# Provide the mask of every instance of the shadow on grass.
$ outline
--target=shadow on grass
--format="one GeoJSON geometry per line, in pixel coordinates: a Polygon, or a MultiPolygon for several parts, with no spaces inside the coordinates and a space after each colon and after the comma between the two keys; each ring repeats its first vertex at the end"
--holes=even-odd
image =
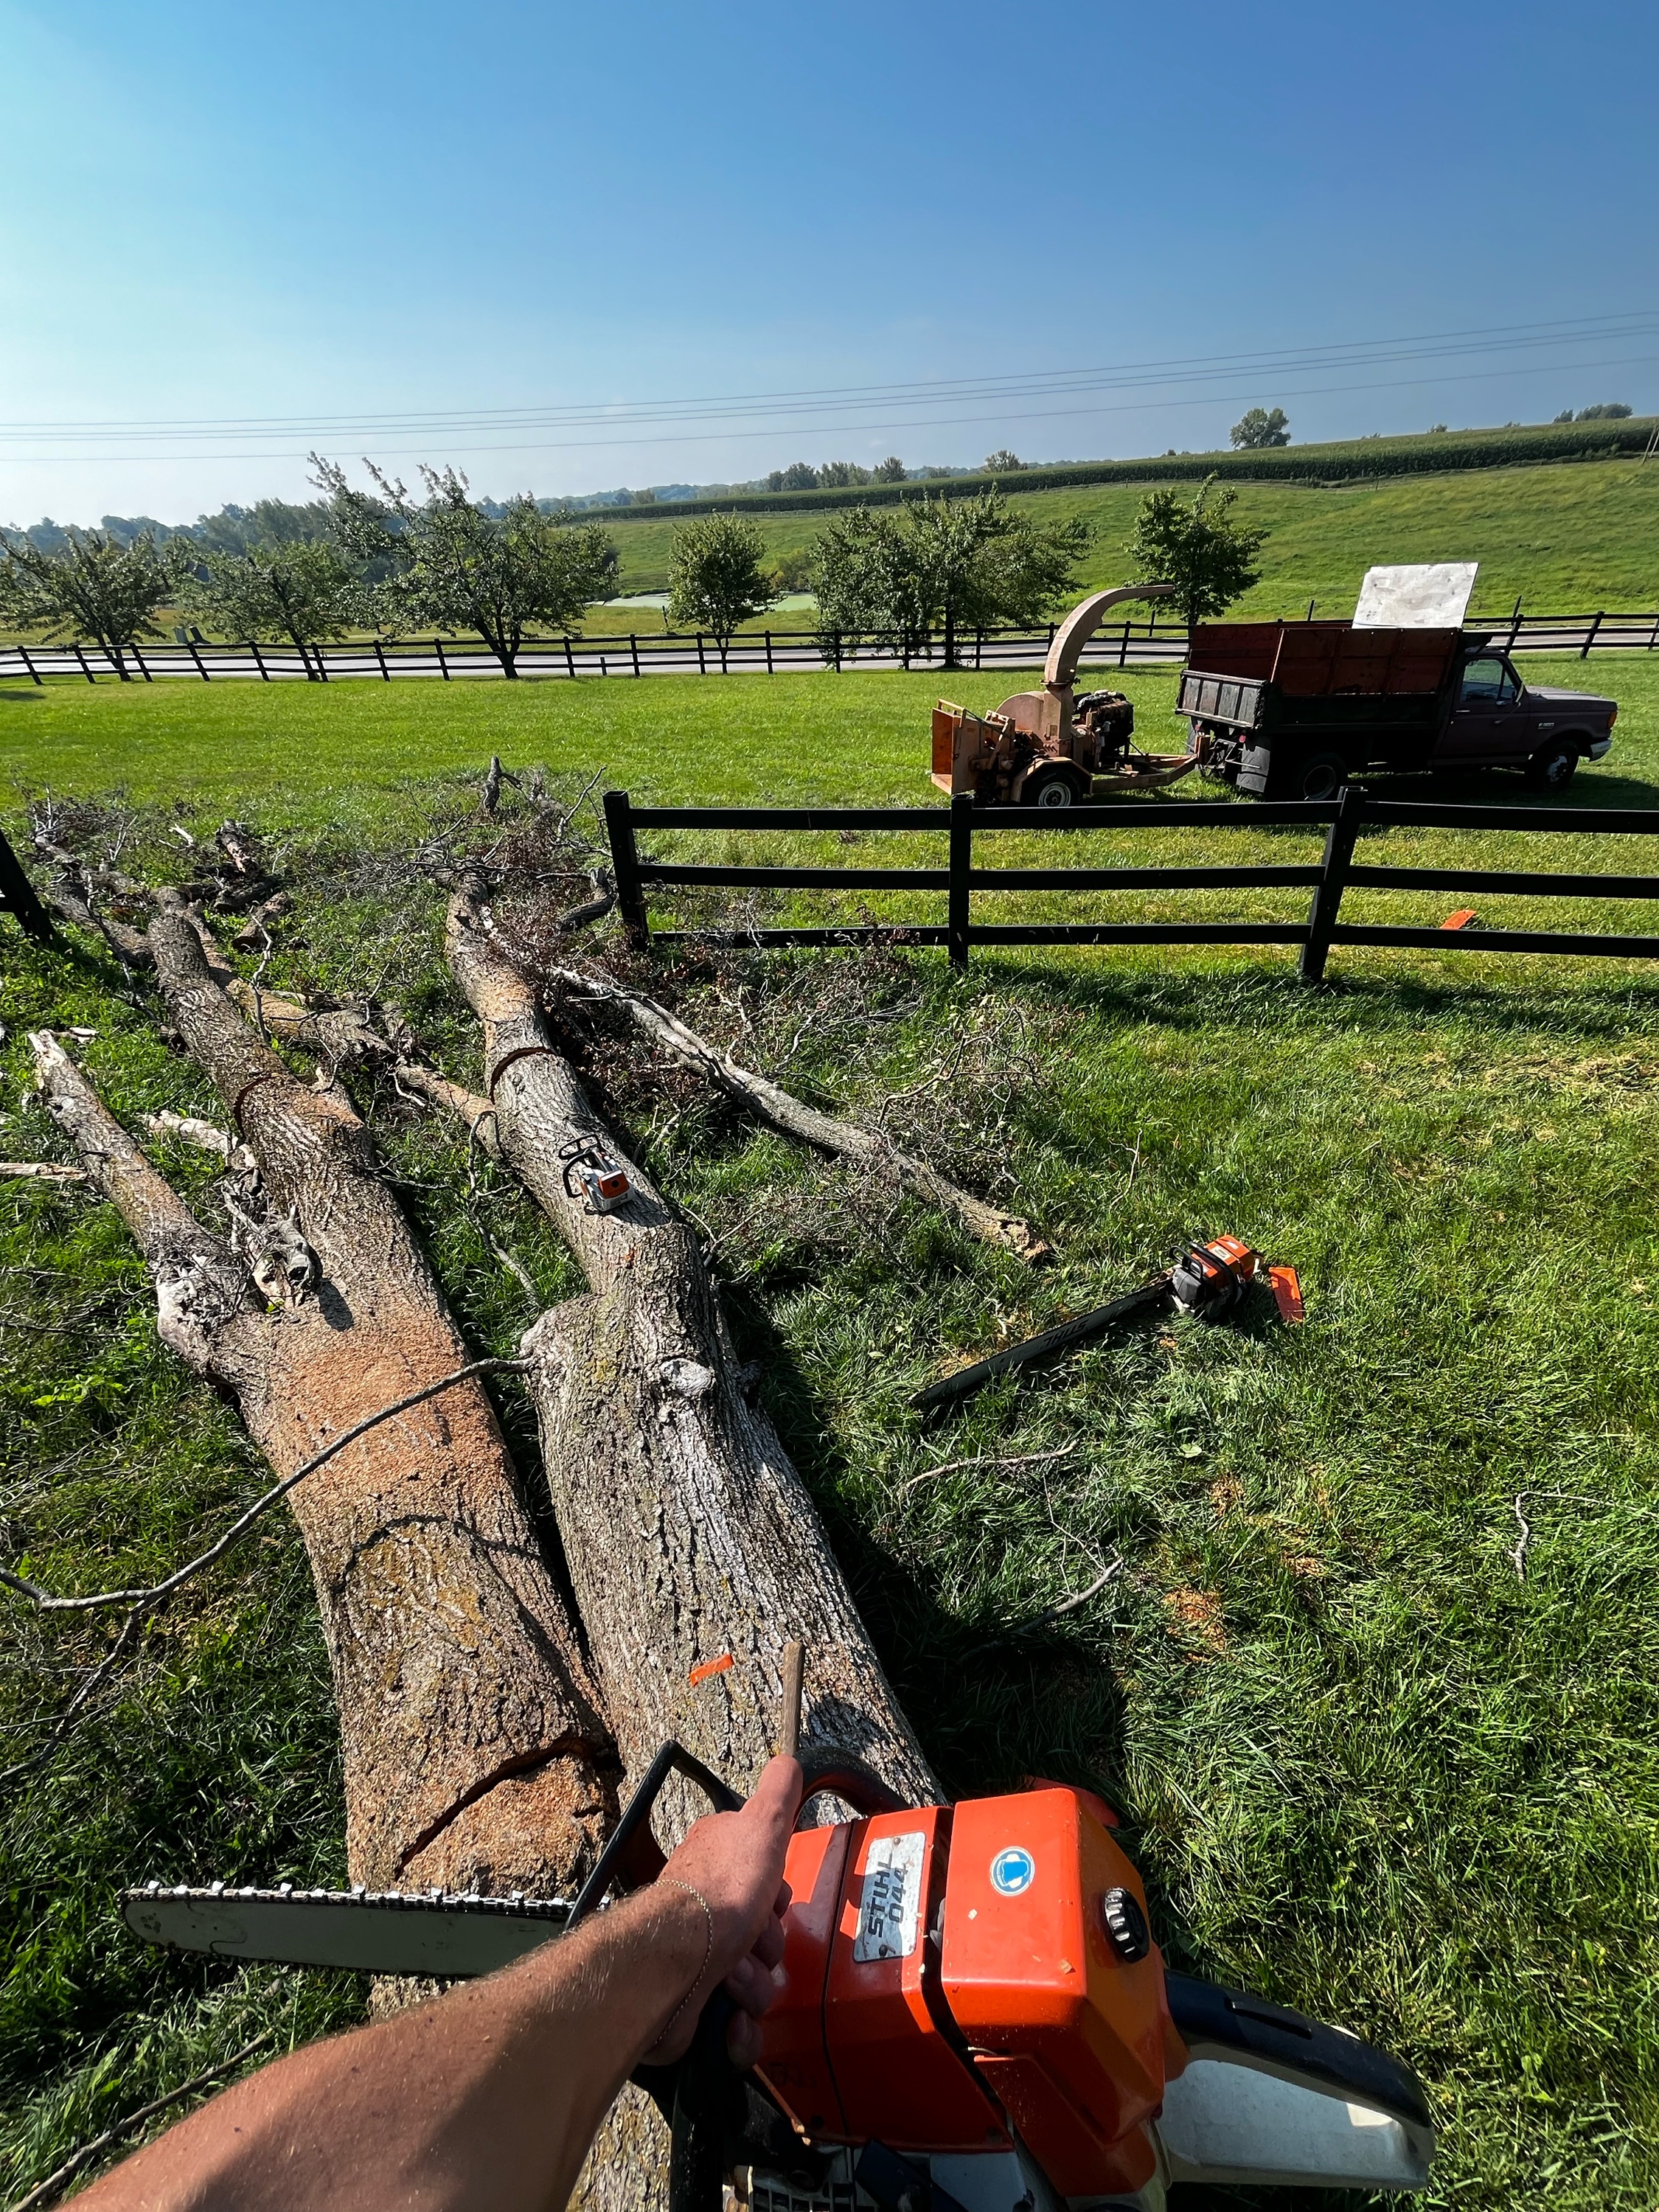
{"type": "MultiPolygon", "coordinates": [[[[1528,981],[1510,988],[1480,981],[1456,983],[1338,971],[1316,988],[1302,984],[1296,975],[1293,949],[1282,969],[1259,968],[1236,974],[1193,973],[1181,969],[1126,975],[1001,958],[990,951],[975,953],[975,966],[981,980],[1126,1023],[1184,1030],[1212,1030],[1219,1023],[1233,1026],[1267,1025],[1346,1032],[1359,1012],[1380,1029],[1429,1017],[1477,1020],[1483,1029],[1518,1035],[1561,1026],[1565,1019],[1594,1041],[1639,1026],[1644,1018],[1659,1017],[1659,976],[1575,979],[1571,991],[1548,991],[1528,981]]],[[[1331,958],[1341,960],[1346,948],[1337,947],[1331,958]]]]}

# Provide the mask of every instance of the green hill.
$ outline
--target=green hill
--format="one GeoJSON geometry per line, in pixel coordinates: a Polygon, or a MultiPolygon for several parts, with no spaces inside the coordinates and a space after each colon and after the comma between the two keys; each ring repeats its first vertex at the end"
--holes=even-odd
{"type": "MultiPolygon", "coordinates": [[[[1518,594],[1533,612],[1659,608],[1659,456],[1469,469],[1334,482],[1243,482],[1237,486],[1240,510],[1269,528],[1262,581],[1235,611],[1242,616],[1303,613],[1310,597],[1328,614],[1351,612],[1364,569],[1374,563],[1474,558],[1482,563],[1474,605],[1484,613],[1508,612],[1518,594]]],[[[1043,520],[1080,514],[1095,525],[1096,538],[1082,574],[1086,588],[1124,579],[1121,547],[1149,484],[1144,478],[1013,493],[1022,508],[1043,520]]],[[[672,510],[617,528],[624,592],[641,592],[666,588],[670,537],[679,515],[672,510]]],[[[828,519],[823,507],[756,513],[773,554],[799,551],[810,544],[828,519]]]]}

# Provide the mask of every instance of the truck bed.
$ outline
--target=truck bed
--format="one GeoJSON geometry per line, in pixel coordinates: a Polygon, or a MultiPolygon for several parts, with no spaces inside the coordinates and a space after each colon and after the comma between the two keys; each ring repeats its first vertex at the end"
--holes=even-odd
{"type": "MultiPolygon", "coordinates": [[[[1357,629],[1347,621],[1198,624],[1191,634],[1188,673],[1193,677],[1244,679],[1255,685],[1272,685],[1282,698],[1433,696],[1440,692],[1462,647],[1484,643],[1486,638],[1457,629],[1357,629]]],[[[1217,713],[1217,719],[1234,719],[1210,707],[1188,706],[1183,696],[1182,712],[1217,713]]]]}

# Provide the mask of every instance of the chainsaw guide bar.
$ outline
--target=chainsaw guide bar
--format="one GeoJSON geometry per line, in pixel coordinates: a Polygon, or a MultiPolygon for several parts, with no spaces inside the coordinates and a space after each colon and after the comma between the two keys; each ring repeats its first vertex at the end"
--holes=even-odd
{"type": "Polygon", "coordinates": [[[122,1893],[122,1915],[126,1925],[143,1941],[158,1946],[223,1957],[393,1975],[458,1979],[492,1973],[563,1930],[572,1909],[566,1900],[428,1893],[301,1891],[292,1888],[167,1887],[155,1883],[122,1893]]]}

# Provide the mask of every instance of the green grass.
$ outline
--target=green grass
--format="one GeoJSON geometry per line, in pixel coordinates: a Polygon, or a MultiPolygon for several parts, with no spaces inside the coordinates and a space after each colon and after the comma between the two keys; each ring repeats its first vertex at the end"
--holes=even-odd
{"type": "MultiPolygon", "coordinates": [[[[988,1791],[1038,1772],[1093,1784],[1121,1808],[1170,1959],[1370,2033],[1421,2069],[1443,2130],[1433,2206],[1644,2212],[1658,2199],[1659,1469],[1650,1425],[1659,1337],[1659,984],[1650,964],[1340,951],[1328,991],[1299,990],[1282,950],[1143,950],[982,957],[960,979],[932,954],[655,963],[662,992],[733,1043],[738,990],[757,1032],[743,1048],[805,1096],[867,1111],[894,1097],[892,1128],[972,1187],[1030,1212],[1060,1246],[1046,1274],[982,1249],[927,1209],[861,1186],[594,1042],[595,1081],[657,1175],[717,1237],[738,1338],[828,1519],[884,1660],[952,1792],[988,1791]],[[1181,1232],[1227,1228],[1302,1270],[1308,1325],[1156,1323],[920,1434],[904,1400],[944,1363],[1093,1304],[1161,1261],[1181,1232]],[[1125,1570],[1086,1606],[1036,1633],[1025,1626],[1118,1556],[1125,1570]],[[1033,1454],[1067,1445],[1068,1458],[910,1480],[944,1459],[1033,1454]],[[1521,1492],[1534,1527],[1523,1581],[1511,1561],[1521,1492]]],[[[207,830],[233,810],[287,842],[302,916],[272,980],[361,979],[398,958],[399,998],[456,1074],[478,1079],[474,1037],[435,964],[435,897],[355,864],[361,841],[401,848],[494,750],[574,782],[599,769],[642,798],[916,800],[934,677],[859,676],[514,685],[52,687],[0,696],[0,791],[128,792],[137,865],[165,866],[168,815],[207,830]]],[[[342,1869],[337,1755],[324,1658],[298,1540],[276,1523],[160,1623],[118,1702],[85,1723],[53,1767],[1,1803],[0,2173],[18,2194],[74,2142],[267,2027],[282,2041],[353,2014],[349,1983],[152,1959],[119,1932],[112,1893],[149,1875],[331,1881],[342,1869]]],[[[112,1214],[76,1191],[0,1184],[0,1517],[5,1555],[53,1584],[87,1588],[170,1562],[261,1480],[234,1418],[156,1346],[144,1275],[112,1214]]],[[[209,1092],[94,947],[36,951],[0,921],[0,1154],[58,1157],[58,1139],[23,1092],[27,1026],[85,1024],[85,1061],[127,1122],[162,1105],[211,1111],[209,1092]]],[[[507,1350],[533,1309],[468,1219],[450,1135],[361,1093],[472,1344],[507,1350]]],[[[1613,755],[1571,787],[1576,802],[1659,805],[1659,669],[1614,655],[1549,672],[1613,690],[1622,703],[1613,755]]],[[[51,1630],[8,1606],[0,1703],[6,1745],[27,1747],[100,1636],[51,1630]]],[[[530,1206],[495,1178],[492,1225],[553,1300],[574,1276],[530,1206]]],[[[1212,830],[1183,851],[1290,854],[1272,832],[1212,830]]],[[[1589,846],[1505,833],[1480,848],[1567,854],[1589,846]]],[[[515,1451],[534,1482],[533,1427],[504,1395],[515,1451]]],[[[1144,719],[1167,710],[1167,677],[1133,678],[1144,719]]],[[[994,703],[1002,678],[951,680],[972,704],[994,703]]],[[[204,1169],[168,1146],[167,1170],[199,1194],[204,1169]]],[[[1591,864],[1650,866],[1632,839],[1591,864]]],[[[1172,857],[1173,835],[1146,831],[1137,857],[1172,857]]]]}
{"type": "MultiPolygon", "coordinates": [[[[1475,558],[1481,562],[1475,605],[1507,615],[1518,594],[1534,611],[1560,613],[1659,606],[1659,465],[1613,461],[1510,468],[1328,485],[1244,483],[1237,487],[1237,512],[1269,528],[1262,580],[1232,612],[1240,616],[1300,615],[1313,597],[1326,615],[1352,614],[1364,571],[1374,564],[1475,558]]],[[[1120,484],[1015,495],[1018,508],[1044,520],[1081,514],[1096,527],[1095,544],[1082,566],[1083,589],[1125,580],[1123,549],[1147,485],[1120,484]]],[[[622,556],[624,592],[666,588],[671,520],[620,525],[614,532],[622,556]]],[[[772,556],[805,550],[824,526],[824,515],[800,513],[757,517],[772,556]]],[[[630,617],[641,629],[653,626],[650,615],[630,617]]]]}

